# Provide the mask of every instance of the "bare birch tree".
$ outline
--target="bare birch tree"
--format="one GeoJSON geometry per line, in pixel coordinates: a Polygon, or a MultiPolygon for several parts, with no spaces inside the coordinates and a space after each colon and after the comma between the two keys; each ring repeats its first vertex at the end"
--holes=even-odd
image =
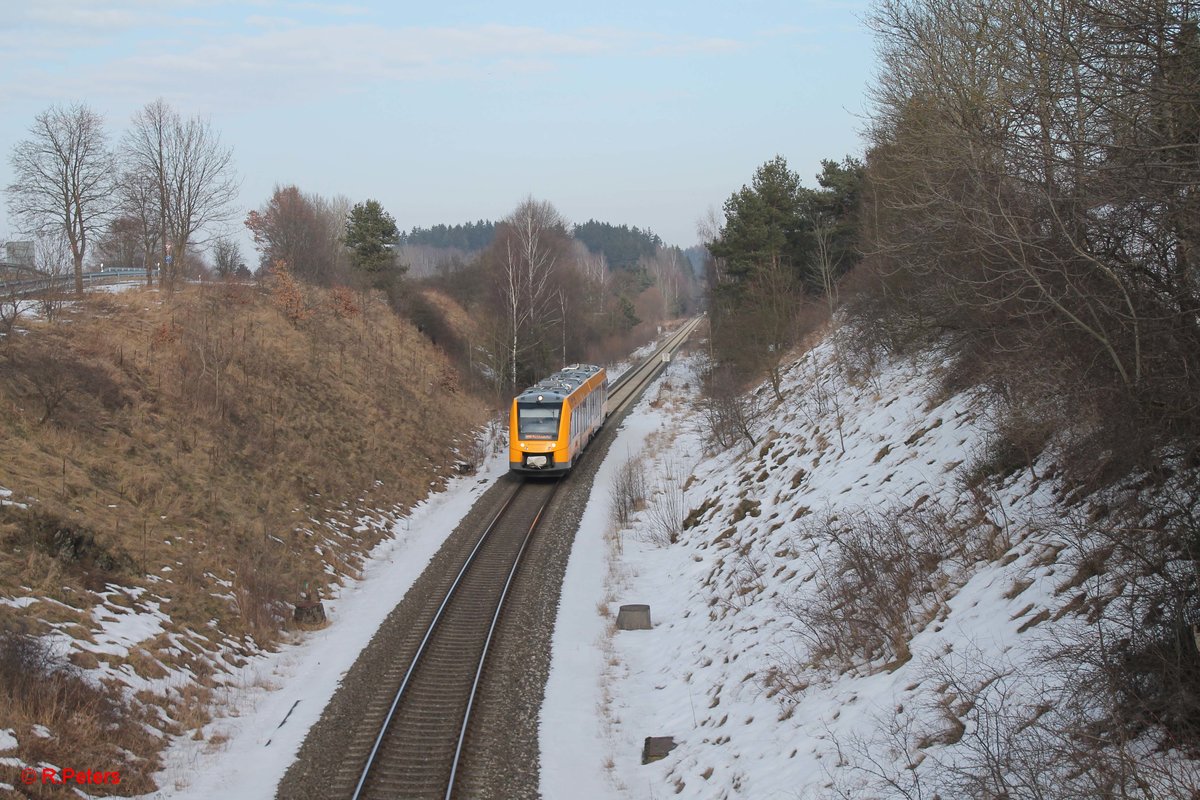
{"type": "Polygon", "coordinates": [[[34,243],[35,255],[35,270],[49,281],[48,289],[37,296],[37,307],[43,317],[51,323],[56,320],[65,300],[67,287],[72,270],[73,255],[67,235],[60,231],[57,231],[38,236],[34,243]]]}
{"type": "Polygon", "coordinates": [[[509,372],[513,387],[517,386],[520,359],[524,351],[538,342],[551,325],[558,322],[554,278],[566,241],[565,222],[551,203],[527,197],[503,223],[503,253],[500,260],[501,286],[509,329],[509,372]]]}
{"type": "Polygon", "coordinates": [[[54,106],[36,116],[28,139],[16,143],[10,159],[16,180],[7,187],[9,211],[27,231],[40,236],[62,234],[69,244],[73,262],[76,295],[83,293],[83,266],[90,241],[102,228],[111,203],[113,157],[108,145],[102,116],[84,104],[66,107],[54,106]]]}

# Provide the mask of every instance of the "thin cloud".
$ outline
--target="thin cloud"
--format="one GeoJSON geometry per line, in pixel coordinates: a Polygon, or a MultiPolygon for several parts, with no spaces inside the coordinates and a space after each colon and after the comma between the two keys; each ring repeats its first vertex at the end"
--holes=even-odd
{"type": "Polygon", "coordinates": [[[44,41],[37,57],[0,80],[0,97],[29,96],[35,91],[47,96],[94,96],[98,89],[110,96],[128,100],[187,92],[208,108],[242,107],[310,98],[320,93],[346,94],[377,83],[459,80],[552,73],[574,60],[647,56],[660,58],[723,54],[743,48],[743,43],[724,38],[675,37],[613,28],[593,28],[560,32],[538,27],[492,24],[464,27],[389,27],[363,22],[323,25],[300,24],[285,12],[301,3],[260,5],[264,11],[284,11],[282,15],[263,14],[242,19],[237,33],[216,27],[202,35],[185,35],[177,17],[170,36],[159,36],[88,68],[85,74],[70,74],[54,68],[46,50],[54,45],[44,41]]]}
{"type": "Polygon", "coordinates": [[[245,18],[244,22],[249,28],[267,29],[290,28],[299,27],[300,21],[290,17],[259,15],[252,15],[245,18]]]}
{"type": "Polygon", "coordinates": [[[131,10],[111,9],[99,9],[84,7],[59,8],[36,5],[27,9],[23,18],[30,23],[98,30],[121,30],[131,28],[143,23],[143,18],[131,10]]]}
{"type": "Polygon", "coordinates": [[[370,14],[370,9],[363,6],[350,4],[337,4],[331,5],[315,2],[298,2],[285,4],[287,8],[293,8],[299,10],[320,12],[334,16],[364,16],[370,14]]]}
{"type": "Polygon", "coordinates": [[[736,40],[721,38],[697,38],[666,43],[649,48],[648,54],[654,56],[681,56],[697,54],[724,54],[740,51],[745,47],[745,43],[736,40]]]}
{"type": "Polygon", "coordinates": [[[798,36],[808,36],[815,35],[820,33],[820,29],[814,27],[788,24],[758,31],[754,34],[759,38],[776,38],[798,36]]]}

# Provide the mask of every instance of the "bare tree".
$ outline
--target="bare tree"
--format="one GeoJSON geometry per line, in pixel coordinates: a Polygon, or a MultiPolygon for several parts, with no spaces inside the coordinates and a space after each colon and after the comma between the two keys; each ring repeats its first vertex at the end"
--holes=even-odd
{"type": "Polygon", "coordinates": [[[35,252],[35,267],[38,273],[50,281],[46,290],[37,296],[37,307],[48,322],[54,322],[63,304],[67,285],[72,271],[72,254],[68,238],[59,232],[39,236],[34,242],[35,252]]]}
{"type": "Polygon", "coordinates": [[[321,225],[321,247],[326,251],[329,264],[329,273],[334,281],[345,281],[349,265],[348,251],[343,243],[346,221],[354,204],[346,195],[336,195],[328,199],[316,193],[308,197],[317,210],[321,225]]]}
{"type": "MultiPolygon", "coordinates": [[[[160,287],[166,284],[168,249],[167,223],[168,181],[172,128],[179,117],[161,97],[149,104],[135,114],[123,141],[124,159],[130,168],[123,185],[130,187],[133,198],[142,201],[142,210],[155,221],[152,227],[157,231],[158,259],[160,287]]],[[[149,231],[151,224],[147,219],[144,230],[149,231]]],[[[152,282],[148,270],[147,283],[152,282]]]]}
{"type": "Polygon", "coordinates": [[[162,231],[160,285],[170,288],[184,271],[189,246],[202,244],[199,234],[231,219],[239,183],[233,167],[232,150],[223,146],[217,133],[208,122],[198,116],[185,120],[163,100],[159,98],[135,114],[124,143],[126,157],[132,169],[157,188],[159,227],[162,231]]]}
{"type": "Polygon", "coordinates": [[[514,388],[518,382],[519,363],[523,352],[541,342],[541,336],[557,321],[555,273],[566,247],[567,238],[564,220],[550,203],[527,197],[503,223],[503,229],[498,237],[500,284],[509,330],[509,373],[514,388]]]}
{"type": "Polygon", "coordinates": [[[1077,0],[945,0],[882,0],[873,15],[883,67],[875,89],[870,186],[873,264],[911,324],[952,337],[962,351],[987,352],[988,380],[1008,392],[1036,360],[1055,370],[1069,364],[1077,376],[1065,389],[1095,407],[1096,431],[1147,426],[1114,449],[1127,454],[1150,452],[1159,433],[1167,439],[1196,426],[1200,343],[1200,283],[1194,262],[1200,231],[1200,151],[1196,147],[1200,90],[1200,38],[1195,0],[1122,0],[1108,4],[1077,0]],[[997,376],[997,356],[1007,357],[1018,368],[997,376]]]}
{"type": "Polygon", "coordinates": [[[54,106],[36,116],[29,138],[16,144],[10,159],[16,180],[7,187],[10,213],[30,232],[42,235],[62,233],[69,243],[73,260],[76,295],[83,293],[83,265],[90,240],[101,228],[110,205],[113,163],[102,116],[84,104],[67,107],[54,106]]]}
{"type": "Polygon", "coordinates": [[[146,261],[142,223],[137,218],[125,215],[119,205],[110,217],[104,231],[97,239],[93,251],[93,261],[99,260],[103,265],[123,267],[143,266],[146,261]]]}
{"type": "Polygon", "coordinates": [[[239,245],[231,238],[227,236],[222,236],[213,241],[212,252],[215,271],[219,277],[227,279],[233,276],[242,264],[242,257],[239,245]]]}
{"type": "Polygon", "coordinates": [[[134,169],[124,171],[117,183],[118,212],[121,217],[131,220],[135,224],[139,241],[140,266],[146,270],[146,281],[148,286],[153,285],[153,269],[156,263],[160,263],[161,255],[155,256],[162,248],[162,220],[160,209],[158,184],[156,176],[134,169]]]}
{"type": "Polygon", "coordinates": [[[670,317],[678,315],[682,310],[682,294],[688,282],[687,267],[680,250],[675,247],[660,247],[652,258],[648,259],[647,267],[662,295],[666,314],[670,317]]]}

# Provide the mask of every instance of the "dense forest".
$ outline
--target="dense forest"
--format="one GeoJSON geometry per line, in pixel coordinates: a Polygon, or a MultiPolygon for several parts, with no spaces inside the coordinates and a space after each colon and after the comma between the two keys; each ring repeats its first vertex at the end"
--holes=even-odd
{"type": "Polygon", "coordinates": [[[450,225],[438,224],[425,228],[415,226],[409,231],[400,235],[398,245],[416,245],[437,248],[450,248],[466,252],[478,252],[490,245],[495,238],[496,224],[490,221],[480,221],[450,225]]]}
{"type": "Polygon", "coordinates": [[[654,257],[657,252],[664,247],[663,240],[651,231],[625,225],[615,225],[590,219],[586,223],[574,225],[573,234],[592,254],[602,255],[610,266],[615,269],[629,269],[636,268],[641,260],[654,257]]]}

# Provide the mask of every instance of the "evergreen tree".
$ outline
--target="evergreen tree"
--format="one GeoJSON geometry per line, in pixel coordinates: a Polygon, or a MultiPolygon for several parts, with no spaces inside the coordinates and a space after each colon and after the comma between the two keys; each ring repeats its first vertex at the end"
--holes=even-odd
{"type": "Polygon", "coordinates": [[[378,201],[370,199],[363,203],[356,204],[351,210],[346,221],[345,245],[352,251],[352,261],[355,267],[367,273],[378,274],[394,266],[393,249],[401,237],[394,218],[384,210],[378,201]]]}
{"type": "Polygon", "coordinates": [[[631,228],[625,225],[618,226],[589,219],[589,222],[574,226],[573,236],[594,254],[603,255],[610,266],[614,269],[630,269],[636,267],[642,258],[652,257],[663,244],[662,239],[648,229],[642,230],[636,227],[631,228]]]}
{"type": "Polygon", "coordinates": [[[805,200],[799,176],[788,168],[786,161],[782,156],[777,156],[757,169],[750,186],[745,186],[729,198],[724,205],[726,222],[718,238],[708,246],[713,256],[724,260],[725,268],[722,284],[735,292],[764,269],[781,269],[796,275],[806,262],[810,243],[810,225],[805,213],[805,200]]]}

